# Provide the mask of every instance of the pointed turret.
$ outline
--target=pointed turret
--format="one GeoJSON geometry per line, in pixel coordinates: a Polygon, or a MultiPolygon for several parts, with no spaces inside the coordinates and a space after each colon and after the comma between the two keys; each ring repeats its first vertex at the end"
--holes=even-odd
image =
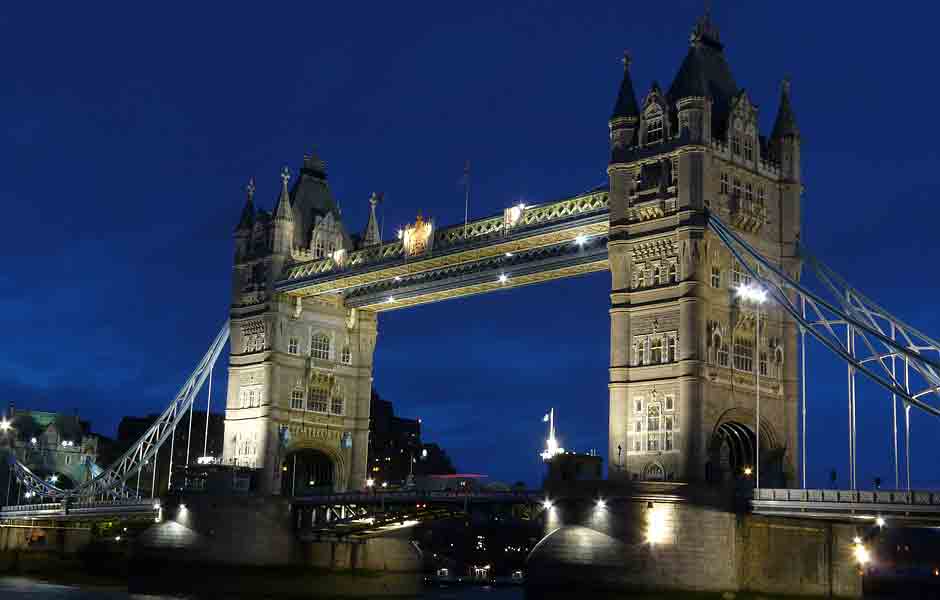
{"type": "Polygon", "coordinates": [[[781,97],[779,109],[776,118],[771,135],[772,139],[782,139],[791,136],[796,138],[800,137],[799,129],[797,124],[795,115],[792,108],[790,96],[790,83],[789,79],[784,79],[781,88],[781,97]]]}
{"type": "Polygon", "coordinates": [[[245,204],[243,208],[239,222],[235,231],[250,230],[254,223],[255,215],[255,211],[253,203],[253,198],[255,191],[255,187],[254,178],[250,178],[245,190],[247,195],[245,204]]]}
{"type": "Polygon", "coordinates": [[[290,180],[290,172],[287,166],[284,166],[281,173],[282,184],[282,188],[275,212],[275,218],[278,220],[293,221],[293,213],[290,202],[288,185],[290,180]]]}
{"type": "Polygon", "coordinates": [[[382,194],[373,193],[369,199],[370,207],[370,215],[364,232],[362,238],[362,246],[367,247],[381,243],[381,237],[376,214],[376,207],[382,200],[382,194]]]}
{"type": "Polygon", "coordinates": [[[622,60],[624,67],[624,72],[623,77],[611,118],[611,121],[621,118],[627,118],[631,117],[635,118],[639,116],[639,109],[630,72],[631,58],[629,53],[625,52],[622,60]]]}

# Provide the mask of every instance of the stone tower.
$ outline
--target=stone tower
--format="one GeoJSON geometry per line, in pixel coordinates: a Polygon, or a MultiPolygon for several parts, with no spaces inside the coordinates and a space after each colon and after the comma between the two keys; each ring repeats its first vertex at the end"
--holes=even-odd
{"type": "MultiPolygon", "coordinates": [[[[340,210],[329,188],[325,164],[317,156],[305,156],[302,169],[291,189],[288,168],[284,168],[273,213],[254,208],[255,182],[248,184],[246,203],[234,234],[235,248],[231,316],[231,351],[225,420],[224,463],[260,469],[260,490],[271,493],[299,494],[317,491],[359,489],[365,480],[373,354],[377,332],[375,313],[345,308],[340,297],[328,296],[299,299],[275,293],[274,284],[294,261],[330,257],[341,263],[345,254],[362,245],[359,236],[350,236],[343,225],[340,210]]],[[[376,231],[368,230],[368,243],[376,243],[376,231]]]]}
{"type": "Polygon", "coordinates": [[[756,372],[760,370],[761,418],[761,486],[782,485],[796,477],[793,458],[797,453],[797,328],[792,320],[769,302],[760,307],[760,331],[756,329],[758,307],[737,298],[736,289],[751,279],[705,224],[709,210],[770,259],[797,277],[801,268],[794,249],[800,233],[800,137],[790,100],[789,82],[784,83],[776,121],[769,139],[758,131],[758,108],[734,80],[717,29],[706,15],[694,26],[687,55],[666,92],[654,82],[640,104],[635,95],[628,56],[624,61],[624,76],[610,121],[610,266],[612,275],[609,439],[610,477],[631,480],[726,481],[749,476],[755,463],[756,372]]]}

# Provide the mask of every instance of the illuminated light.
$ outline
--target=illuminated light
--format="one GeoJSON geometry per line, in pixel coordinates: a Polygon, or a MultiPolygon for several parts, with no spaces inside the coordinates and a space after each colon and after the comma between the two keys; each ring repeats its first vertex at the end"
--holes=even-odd
{"type": "Polygon", "coordinates": [[[767,299],[767,291],[761,287],[755,285],[745,284],[738,287],[735,292],[737,297],[749,301],[759,304],[764,303],[767,299]]]}
{"type": "Polygon", "coordinates": [[[5,419],[1,420],[0,421],[0,431],[4,431],[4,432],[8,431],[11,427],[11,425],[9,421],[5,419]]]}
{"type": "Polygon", "coordinates": [[[390,304],[395,302],[395,298],[393,296],[389,296],[386,302],[390,304]]]}
{"type": "Polygon", "coordinates": [[[505,257],[510,258],[514,256],[512,252],[506,252],[505,255],[505,257]]]}
{"type": "Polygon", "coordinates": [[[542,504],[544,509],[548,510],[549,509],[553,508],[553,504],[550,500],[546,498],[543,502],[542,504]]]}
{"type": "Polygon", "coordinates": [[[933,575],[936,576],[940,576],[940,568],[934,568],[933,571],[933,575]]]}
{"type": "Polygon", "coordinates": [[[665,511],[662,507],[654,507],[651,502],[647,514],[647,527],[646,538],[648,543],[652,545],[660,544],[666,541],[668,532],[668,526],[665,511]]]}
{"type": "Polygon", "coordinates": [[[54,474],[50,476],[49,481],[54,484],[58,482],[58,476],[55,474],[54,474]]]}
{"type": "Polygon", "coordinates": [[[31,491],[27,491],[24,495],[25,498],[30,498],[33,496],[33,492],[31,491]]]}
{"type": "Polygon", "coordinates": [[[186,510],[187,508],[186,504],[184,503],[180,503],[179,505],[179,509],[182,510],[186,510]]]}
{"type": "Polygon", "coordinates": [[[159,501],[155,501],[153,505],[153,507],[155,510],[159,510],[161,508],[161,504],[159,501]]]}
{"type": "Polygon", "coordinates": [[[499,275],[498,280],[501,283],[506,283],[509,279],[509,277],[505,274],[503,273],[499,275]]]}
{"type": "Polygon", "coordinates": [[[35,445],[39,442],[38,441],[36,437],[32,437],[29,442],[33,445],[35,445]]]}
{"type": "Polygon", "coordinates": [[[399,229],[397,232],[397,237],[399,240],[403,239],[404,235],[404,231],[403,229],[399,229]]]}
{"type": "Polygon", "coordinates": [[[383,488],[387,488],[388,484],[388,482],[382,482],[381,487],[383,488]]]}
{"type": "Polygon", "coordinates": [[[197,464],[204,465],[209,464],[213,464],[215,461],[215,457],[206,455],[208,456],[201,456],[197,458],[197,464]]]}
{"type": "Polygon", "coordinates": [[[857,536],[856,535],[853,539],[853,543],[857,545],[861,544],[862,542],[862,541],[861,537],[857,536]]]}
{"type": "Polygon", "coordinates": [[[113,539],[117,542],[120,542],[121,540],[121,536],[119,535],[120,536],[117,536],[113,539]]]}
{"type": "Polygon", "coordinates": [[[860,544],[856,544],[853,551],[855,558],[859,565],[863,566],[871,562],[871,556],[870,552],[864,545],[860,544]]]}
{"type": "Polygon", "coordinates": [[[750,477],[752,475],[753,471],[752,467],[748,466],[744,467],[743,472],[746,477],[750,477]]]}
{"type": "Polygon", "coordinates": [[[576,237],[574,241],[578,246],[582,246],[587,242],[587,238],[584,234],[576,236],[576,237]]]}
{"type": "Polygon", "coordinates": [[[403,280],[402,279],[400,276],[395,276],[394,279],[395,282],[399,282],[403,280]]]}
{"type": "Polygon", "coordinates": [[[876,518],[876,525],[879,527],[883,527],[887,524],[884,518],[880,516],[876,518]]]}
{"type": "Polygon", "coordinates": [[[597,508],[602,509],[606,507],[606,503],[604,499],[598,499],[596,503],[597,508]]]}

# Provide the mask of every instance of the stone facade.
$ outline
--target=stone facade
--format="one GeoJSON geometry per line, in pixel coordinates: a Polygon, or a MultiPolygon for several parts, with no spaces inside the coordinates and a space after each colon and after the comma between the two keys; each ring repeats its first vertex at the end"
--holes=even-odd
{"type": "Polygon", "coordinates": [[[225,423],[224,463],[262,469],[259,487],[263,492],[281,493],[281,464],[296,450],[313,449],[329,458],[332,468],[331,484],[336,491],[361,488],[365,480],[373,356],[377,333],[375,312],[345,308],[341,296],[327,295],[300,299],[273,292],[273,286],[293,261],[341,254],[375,241],[374,211],[362,241],[347,234],[326,179],[325,164],[315,156],[308,156],[291,190],[287,170],[282,175],[282,188],[274,212],[254,211],[254,183],[249,184],[247,201],[235,234],[235,256],[231,318],[231,349],[225,423]]]}
{"type": "Polygon", "coordinates": [[[612,273],[609,448],[611,478],[692,481],[737,478],[754,462],[756,365],[760,364],[761,423],[760,438],[762,483],[781,486],[795,478],[798,346],[796,325],[783,311],[768,302],[760,308],[760,333],[756,333],[756,307],[736,297],[736,289],[752,278],[706,225],[707,214],[715,214],[769,259],[797,277],[801,266],[794,253],[800,230],[799,134],[790,104],[788,83],[784,84],[777,120],[769,139],[757,129],[758,108],[732,78],[717,31],[706,16],[695,26],[690,48],[671,87],[664,93],[655,82],[641,104],[636,101],[627,57],[624,78],[610,124],[610,268],[612,273]]]}

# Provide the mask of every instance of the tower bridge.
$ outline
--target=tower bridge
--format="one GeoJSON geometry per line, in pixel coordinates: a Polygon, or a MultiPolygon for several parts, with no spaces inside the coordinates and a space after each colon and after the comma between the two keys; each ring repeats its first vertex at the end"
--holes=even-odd
{"type": "MultiPolygon", "coordinates": [[[[899,452],[899,405],[908,446],[910,410],[940,417],[940,343],[901,320],[842,279],[801,244],[801,135],[792,105],[789,80],[782,83],[772,130],[760,133],[758,106],[733,77],[717,29],[706,16],[695,25],[686,56],[666,91],[654,83],[638,102],[627,57],[610,124],[609,186],[557,201],[506,207],[502,214],[444,227],[420,215],[391,241],[381,238],[373,195],[369,219],[361,233],[349,233],[329,186],[325,162],[316,155],[305,156],[296,179],[285,167],[272,212],[255,208],[253,180],[235,232],[232,299],[227,320],[204,358],[153,427],[114,465],[72,490],[62,490],[13,459],[19,505],[26,494],[43,505],[7,507],[0,519],[32,518],[60,510],[48,502],[103,500],[121,510],[148,511],[146,504],[117,506],[135,494],[132,482],[184,419],[227,342],[231,341],[225,411],[224,463],[256,470],[263,495],[290,496],[297,473],[307,474],[324,499],[288,498],[298,513],[337,515],[336,525],[364,536],[362,506],[383,500],[360,495],[366,487],[369,408],[380,313],[592,272],[611,273],[608,465],[607,497],[624,509],[609,521],[584,507],[587,498],[575,494],[565,511],[541,511],[556,526],[534,552],[549,553],[554,544],[608,545],[615,565],[647,561],[656,543],[677,560],[706,546],[721,554],[729,569],[713,575],[702,563],[680,577],[684,584],[703,589],[741,587],[733,543],[782,536],[779,548],[811,536],[811,547],[830,568],[827,583],[833,589],[834,547],[851,530],[734,520],[735,507],[719,510],[679,493],[617,496],[616,490],[647,485],[679,490],[749,487],[756,491],[747,509],[759,515],[839,522],[890,514],[920,522],[940,519],[940,496],[910,489],[911,454],[899,452]],[[806,344],[818,343],[847,365],[849,491],[806,490],[806,423],[808,406],[806,344]],[[893,433],[894,487],[905,491],[865,495],[857,479],[856,377],[861,374],[878,384],[893,433]],[[643,545],[632,528],[642,524],[669,534],[643,545]]],[[[433,518],[453,509],[454,501],[432,498],[432,508],[415,516],[433,518]]],[[[548,583],[560,572],[555,563],[534,561],[548,583]]],[[[654,569],[636,581],[657,583],[654,569]]]]}

